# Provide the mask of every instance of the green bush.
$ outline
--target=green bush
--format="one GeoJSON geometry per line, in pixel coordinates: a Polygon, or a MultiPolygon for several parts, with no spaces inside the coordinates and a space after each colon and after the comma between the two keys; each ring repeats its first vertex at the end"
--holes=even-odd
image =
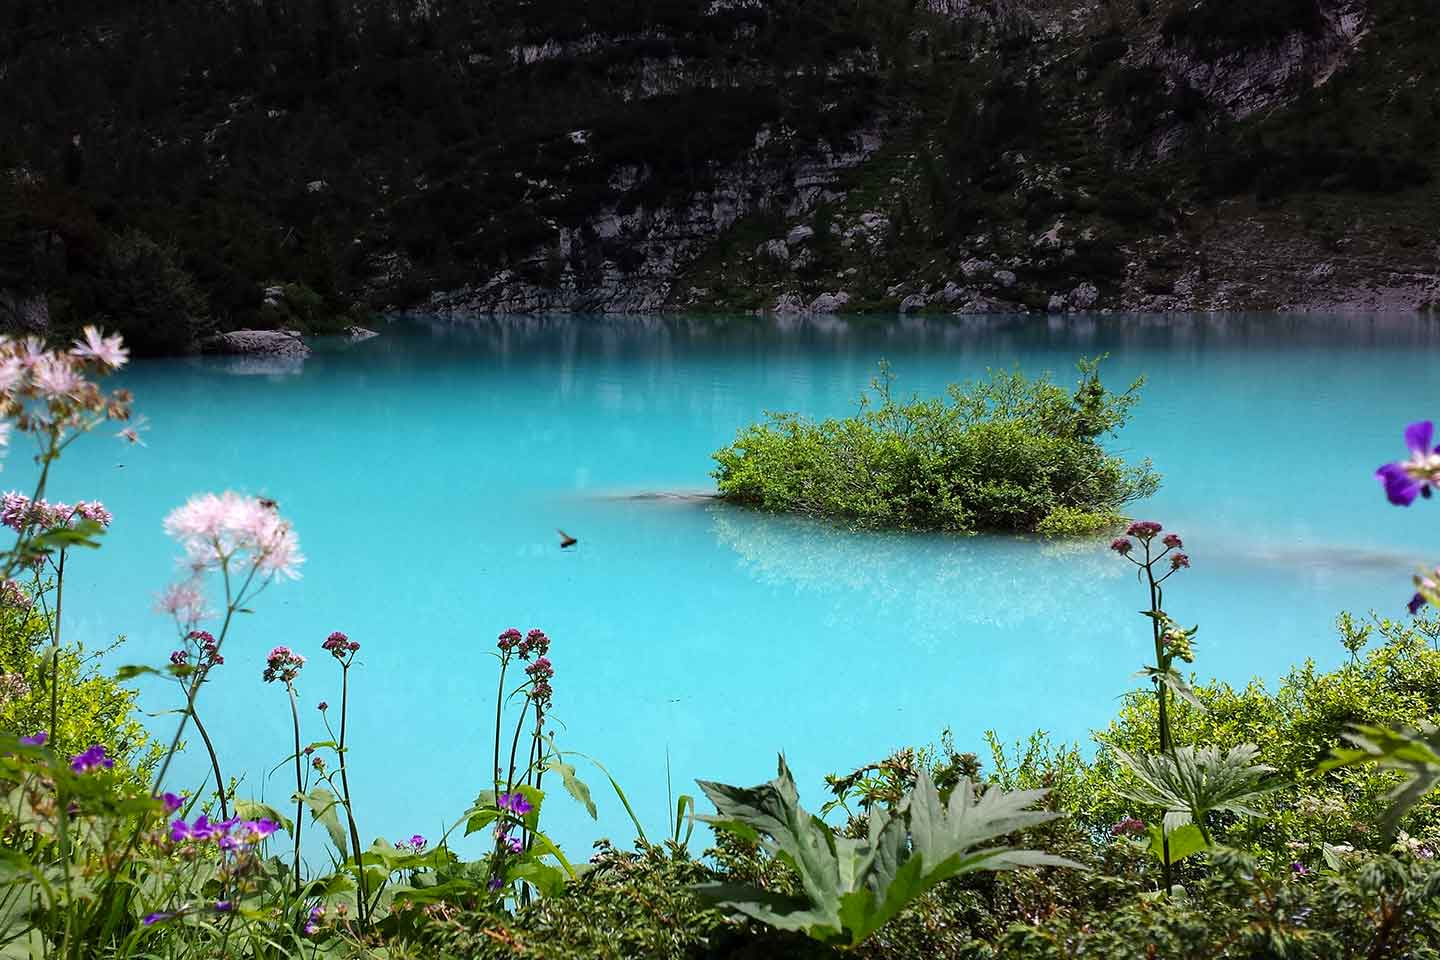
{"type": "Polygon", "coordinates": [[[872,384],[879,402],[863,397],[857,416],[817,423],[797,414],[772,414],[768,422],[742,429],[733,444],[714,453],[719,494],[729,500],[768,509],[844,519],[860,526],[968,531],[991,530],[1071,533],[1095,531],[1114,522],[1122,505],[1151,494],[1160,482],[1147,461],[1133,467],[1104,451],[1098,440],[1122,426],[1138,396],[1139,380],[1122,393],[1109,392],[1100,384],[1096,362],[1081,362],[1081,379],[1073,394],[1044,378],[1030,380],[1018,372],[992,373],[988,380],[949,387],[946,398],[898,402],[892,398],[888,368],[872,384]]]}
{"type": "Polygon", "coordinates": [[[123,687],[99,668],[106,652],[67,646],[60,651],[55,671],[59,704],[57,729],[50,730],[52,652],[49,616],[31,602],[27,594],[7,590],[0,594],[0,674],[4,674],[0,695],[0,729],[25,737],[44,730],[57,754],[71,756],[95,744],[103,745],[109,756],[116,758],[119,780],[143,787],[159,756],[136,712],[137,692],[123,687]]]}

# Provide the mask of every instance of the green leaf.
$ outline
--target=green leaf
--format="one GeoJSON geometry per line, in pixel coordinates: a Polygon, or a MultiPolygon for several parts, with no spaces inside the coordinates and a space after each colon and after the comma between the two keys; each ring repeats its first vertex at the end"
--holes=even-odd
{"type": "Polygon", "coordinates": [[[782,755],[776,780],[748,790],[701,780],[699,785],[716,807],[716,816],[696,817],[739,836],[755,838],[798,873],[804,897],[788,898],[742,886],[709,884],[695,889],[700,896],[777,928],[801,931],[821,942],[852,946],[862,941],[935,884],[966,872],[1044,865],[1072,867],[1078,865],[1047,853],[986,845],[1014,832],[1057,818],[1057,813],[1028,809],[1044,796],[1044,791],[979,790],[967,779],[961,779],[945,804],[926,771],[920,770],[915,788],[900,802],[895,813],[873,806],[865,839],[838,837],[830,826],[801,808],[793,780],[782,755]]]}
{"type": "Polygon", "coordinates": [[[1387,835],[1392,835],[1406,812],[1423,796],[1440,784],[1440,727],[1423,722],[1419,729],[1405,728],[1394,729],[1365,725],[1356,725],[1344,736],[1358,748],[1333,748],[1331,758],[1320,764],[1319,771],[1324,772],[1344,767],[1372,763],[1382,769],[1401,771],[1409,775],[1390,795],[1391,804],[1382,821],[1382,826],[1387,835]]]}
{"type": "Polygon", "coordinates": [[[308,794],[298,795],[293,799],[302,800],[311,813],[313,822],[319,822],[324,826],[332,842],[340,854],[342,860],[348,857],[347,837],[346,831],[339,818],[337,811],[340,807],[340,800],[328,790],[321,787],[315,787],[308,794]]]}
{"type": "Polygon", "coordinates": [[[544,764],[543,769],[557,773],[561,777],[565,790],[584,807],[593,820],[598,819],[598,812],[587,785],[576,776],[576,768],[571,764],[566,763],[558,757],[553,757],[544,764]]]}
{"type": "Polygon", "coordinates": [[[1141,782],[1138,786],[1120,790],[1120,795],[1139,803],[1164,810],[1164,829],[1171,831],[1193,821],[1203,830],[1205,815],[1215,811],[1225,811],[1247,816],[1261,816],[1248,804],[1260,796],[1281,788],[1284,784],[1278,781],[1261,782],[1274,768],[1255,762],[1259,748],[1252,744],[1242,744],[1223,752],[1217,747],[1178,747],[1169,755],[1133,755],[1121,750],[1116,751],[1118,758],[1141,782]]]}
{"type": "Polygon", "coordinates": [[[293,835],[294,826],[292,821],[277,809],[266,803],[248,799],[235,799],[234,804],[234,812],[236,816],[246,820],[254,820],[262,818],[267,818],[274,822],[279,824],[286,833],[293,835]]]}
{"type": "Polygon", "coordinates": [[[145,665],[124,665],[118,668],[115,675],[117,681],[126,681],[137,677],[150,675],[166,677],[185,677],[191,675],[196,669],[193,664],[169,664],[158,668],[145,665]]]}
{"type": "Polygon", "coordinates": [[[506,871],[506,880],[522,880],[531,884],[545,897],[553,897],[562,892],[567,881],[567,875],[564,871],[548,864],[534,860],[525,860],[516,864],[506,871]]]}
{"type": "Polygon", "coordinates": [[[1169,858],[1171,863],[1178,862],[1196,853],[1209,849],[1209,845],[1198,827],[1193,824],[1185,824],[1166,834],[1160,825],[1149,826],[1149,841],[1147,848],[1157,861],[1164,862],[1164,838],[1168,837],[1169,845],[1169,858]]]}

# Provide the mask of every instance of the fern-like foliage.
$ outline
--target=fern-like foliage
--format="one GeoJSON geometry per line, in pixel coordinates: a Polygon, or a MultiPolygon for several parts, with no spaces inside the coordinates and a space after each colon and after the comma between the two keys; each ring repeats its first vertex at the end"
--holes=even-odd
{"type": "Polygon", "coordinates": [[[1419,729],[1404,728],[1396,729],[1359,725],[1344,736],[1356,746],[1352,748],[1339,747],[1332,750],[1332,758],[1321,764],[1321,771],[1362,764],[1373,763],[1382,768],[1405,772],[1409,775],[1391,794],[1392,804],[1385,816],[1383,825],[1388,835],[1392,833],[1407,810],[1423,796],[1440,783],[1440,727],[1423,723],[1419,729]]]}

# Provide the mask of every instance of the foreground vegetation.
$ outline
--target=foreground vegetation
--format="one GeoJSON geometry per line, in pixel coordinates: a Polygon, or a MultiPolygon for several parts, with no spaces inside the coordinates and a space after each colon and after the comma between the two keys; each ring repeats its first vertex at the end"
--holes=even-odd
{"type": "Polygon", "coordinates": [[[864,396],[856,416],[816,422],[792,413],[772,414],[768,422],[742,429],[733,443],[714,454],[720,496],[765,509],[831,517],[862,526],[883,526],[963,532],[995,530],[1068,534],[1092,532],[1117,525],[1123,505],[1152,494],[1160,482],[1147,460],[1134,468],[1104,450],[1099,441],[1122,427],[1139,395],[1140,380],[1118,395],[1101,385],[1096,361],[1080,363],[1081,378],[1072,394],[1046,378],[1031,380],[1018,371],[993,373],[983,382],[950,386],[946,398],[900,402],[893,398],[888,368],[873,383],[875,399],[864,396]]]}
{"type": "MultiPolygon", "coordinates": [[[[296,575],[304,561],[296,532],[272,502],[230,492],[196,495],[165,518],[187,573],[158,602],[175,623],[178,643],[167,664],[128,666],[107,678],[63,637],[66,572],[97,548],[112,517],[102,504],[47,502],[44,489],[64,449],[89,429],[130,418],[130,397],[91,382],[128,359],[120,340],[90,328],[70,351],[47,351],[37,342],[0,342],[2,412],[19,437],[37,441],[40,472],[33,493],[5,495],[0,520],[16,537],[0,561],[4,733],[0,738],[0,955],[8,957],[826,957],[845,953],[874,957],[1440,957],[1440,732],[1440,620],[1423,614],[1440,597],[1439,574],[1418,576],[1410,623],[1342,616],[1336,623],[1348,660],[1331,672],[1307,662],[1270,689],[1193,682],[1198,628],[1181,626],[1167,597],[1192,563],[1180,535],[1138,520],[1110,542],[1115,562],[1134,565],[1154,655],[1090,758],[1041,734],[1011,748],[991,737],[988,764],[942,739],[826,779],[830,796],[816,815],[805,808],[783,756],[774,780],[749,788],[699,781],[714,814],[699,814],[693,796],[680,796],[667,837],[648,837],[637,819],[634,853],[601,842],[588,863],[575,863],[544,831],[559,793],[596,813],[578,764],[596,766],[629,812],[623,788],[596,762],[564,749],[549,723],[564,646],[539,629],[505,629],[495,640],[494,730],[474,801],[442,836],[363,840],[350,789],[350,677],[361,644],[338,630],[312,644],[332,677],[317,720],[300,720],[296,684],[324,685],[302,651],[278,645],[267,653],[259,681],[283,693],[293,716],[293,795],[276,807],[242,797],[202,719],[205,684],[262,593],[296,575]],[[167,747],[147,743],[120,682],[147,673],[174,681],[179,720],[167,747]],[[193,730],[212,766],[207,787],[176,793],[166,779],[177,749],[193,730]],[[454,835],[479,837],[482,854],[465,860],[451,843],[454,835]],[[691,851],[697,820],[714,828],[714,849],[691,851]]],[[[1004,398],[1072,416],[1071,436],[1093,436],[1119,423],[1130,395],[1107,396],[1088,367],[1078,396],[1009,376],[969,396],[976,412],[1004,398]]],[[[1408,506],[1440,479],[1430,423],[1406,430],[1410,459],[1380,469],[1387,497],[1408,506]]]]}

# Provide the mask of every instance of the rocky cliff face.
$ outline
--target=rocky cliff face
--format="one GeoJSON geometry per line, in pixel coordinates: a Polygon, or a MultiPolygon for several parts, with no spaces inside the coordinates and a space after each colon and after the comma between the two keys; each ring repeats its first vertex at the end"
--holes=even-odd
{"type": "Polygon", "coordinates": [[[1124,309],[1421,308],[1436,303],[1435,222],[1440,221],[1440,67],[1426,38],[1440,34],[1440,8],[1429,0],[679,0],[662,4],[433,0],[358,0],[287,18],[282,5],[237,1],[210,8],[78,0],[0,38],[0,102],[26,108],[0,111],[0,288],[50,293],[0,302],[0,322],[71,325],[107,316],[144,350],[187,349],[217,331],[264,327],[343,330],[352,307],[460,314],[542,311],[1002,312],[1124,309]],[[111,81],[74,86],[64,104],[46,99],[80,75],[111,81]],[[132,71],[134,49],[150,50],[151,74],[132,71]]]}

